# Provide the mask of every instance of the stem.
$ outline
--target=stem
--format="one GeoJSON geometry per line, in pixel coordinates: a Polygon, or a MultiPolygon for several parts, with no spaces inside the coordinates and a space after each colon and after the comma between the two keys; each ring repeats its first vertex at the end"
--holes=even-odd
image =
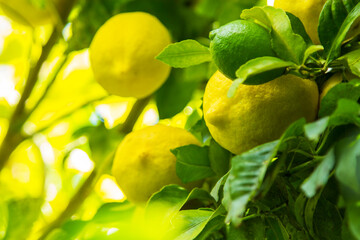
{"type": "Polygon", "coordinates": [[[300,171],[310,168],[314,167],[319,162],[323,159],[323,157],[319,157],[321,156],[315,158],[311,161],[306,162],[298,166],[293,168],[286,172],[286,173],[291,174],[293,174],[300,171]]]}
{"type": "Polygon", "coordinates": [[[244,221],[255,218],[260,217],[263,215],[261,213],[257,213],[255,214],[251,214],[253,215],[246,216],[242,218],[242,221],[244,221]]]}
{"type": "MultiPolygon", "coordinates": [[[[96,170],[96,167],[93,171],[83,184],[71,199],[68,204],[64,211],[50,224],[46,227],[41,236],[38,240],[44,240],[54,229],[59,227],[69,218],[73,215],[82,204],[92,191],[94,185],[102,174],[107,170],[109,166],[112,162],[114,155],[114,151],[96,170]]],[[[149,101],[151,97],[146,98],[137,100],[133,106],[131,111],[123,125],[120,131],[125,134],[132,130],[135,123],[137,119],[143,111],[149,101]]]]}
{"type": "Polygon", "coordinates": [[[317,148],[315,152],[317,153],[315,154],[319,154],[322,150],[326,143],[326,141],[329,135],[333,128],[329,128],[328,126],[325,131],[321,138],[321,143],[317,148]]]}
{"type": "Polygon", "coordinates": [[[145,107],[149,102],[151,98],[151,96],[145,98],[137,100],[133,106],[132,109],[124,123],[122,125],[119,131],[125,134],[126,134],[131,132],[135,124],[135,123],[145,107]]]}

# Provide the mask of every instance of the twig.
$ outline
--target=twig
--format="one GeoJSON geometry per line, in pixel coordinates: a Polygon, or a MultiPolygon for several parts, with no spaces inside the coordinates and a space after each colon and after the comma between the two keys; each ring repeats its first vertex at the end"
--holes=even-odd
{"type": "Polygon", "coordinates": [[[20,133],[22,127],[25,121],[26,117],[24,113],[25,105],[26,101],[29,97],[33,90],[38,78],[38,74],[43,64],[47,58],[52,48],[55,44],[59,38],[59,33],[55,30],[51,35],[47,43],[44,47],[38,62],[36,66],[33,68],[31,70],[23,92],[21,97],[10,119],[10,124],[2,144],[0,148],[0,172],[8,160],[9,157],[18,144],[22,141],[22,137],[20,133]]]}
{"type": "Polygon", "coordinates": [[[151,96],[145,98],[137,100],[133,106],[132,109],[124,123],[122,125],[119,131],[125,134],[126,134],[131,132],[133,128],[135,123],[142,112],[142,111],[149,102],[151,98],[151,96]]]}
{"type": "Polygon", "coordinates": [[[41,103],[44,100],[48,93],[55,81],[59,73],[64,66],[67,60],[68,56],[66,56],[66,57],[62,59],[59,65],[60,66],[57,66],[55,71],[52,75],[52,78],[48,84],[42,95],[37,101],[35,105],[28,111],[27,112],[25,121],[28,119],[41,103]]]}
{"type": "Polygon", "coordinates": [[[322,156],[317,156],[311,161],[309,161],[299,165],[291,169],[284,173],[289,174],[293,174],[303,170],[311,168],[317,165],[323,158],[322,156]]]}

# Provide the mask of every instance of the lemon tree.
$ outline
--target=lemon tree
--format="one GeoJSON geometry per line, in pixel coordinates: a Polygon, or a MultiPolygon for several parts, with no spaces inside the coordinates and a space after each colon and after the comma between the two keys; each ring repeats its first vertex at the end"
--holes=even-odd
{"type": "Polygon", "coordinates": [[[221,240],[244,239],[300,239],[351,240],[360,239],[360,184],[359,180],[360,132],[360,57],[358,29],[360,14],[360,0],[295,1],[275,1],[275,7],[267,5],[265,0],[227,1],[201,0],[194,1],[142,0],[65,0],[60,4],[48,0],[10,1],[1,0],[0,33],[1,78],[0,86],[0,239],[12,240],[25,239],[140,239],[189,240],[213,239],[221,240]],[[58,15],[56,21],[31,24],[27,14],[46,19],[38,9],[58,15]],[[18,44],[26,37],[27,44],[18,44]]]}
{"type": "Polygon", "coordinates": [[[110,18],[96,33],[90,47],[90,59],[95,78],[109,93],[125,97],[130,97],[143,98],[149,95],[159,88],[166,80],[170,72],[171,67],[153,58],[166,46],[171,42],[171,37],[168,31],[160,21],[155,17],[147,13],[141,12],[135,12],[133,13],[123,13],[110,18]]]}

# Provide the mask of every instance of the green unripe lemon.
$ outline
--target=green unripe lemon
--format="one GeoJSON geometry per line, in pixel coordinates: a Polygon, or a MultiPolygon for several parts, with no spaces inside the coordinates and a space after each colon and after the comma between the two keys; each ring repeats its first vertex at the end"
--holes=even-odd
{"type": "Polygon", "coordinates": [[[275,56],[271,46],[271,37],[268,31],[258,24],[244,20],[236,20],[225,25],[211,32],[210,37],[211,41],[210,46],[212,57],[220,72],[221,72],[229,78],[233,79],[236,77],[235,73],[238,68],[249,60],[259,57],[268,56],[275,56]]]}

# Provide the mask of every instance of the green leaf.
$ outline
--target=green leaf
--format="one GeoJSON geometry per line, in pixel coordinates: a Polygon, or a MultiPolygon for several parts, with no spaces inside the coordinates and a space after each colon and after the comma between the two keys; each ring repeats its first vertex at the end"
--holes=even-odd
{"type": "Polygon", "coordinates": [[[182,182],[186,183],[203,179],[209,177],[216,175],[213,171],[210,166],[209,154],[209,150],[207,146],[202,147],[195,145],[187,145],[171,150],[171,152],[175,155],[177,159],[176,166],[176,172],[179,177],[182,181],[182,182]]]}
{"type": "MultiPolygon", "coordinates": [[[[166,215],[170,215],[175,213],[181,209],[181,208],[185,203],[189,195],[189,191],[179,186],[175,185],[168,185],[163,188],[158,192],[153,195],[147,203],[145,210],[146,210],[147,215],[151,216],[152,215],[157,212],[160,207],[166,206],[166,211],[169,213],[166,215]]],[[[194,190],[197,191],[199,190],[194,190]]]]}
{"type": "Polygon", "coordinates": [[[135,210],[135,206],[126,201],[125,202],[119,203],[115,202],[111,203],[106,203],[101,206],[91,221],[94,223],[99,224],[103,224],[114,223],[120,221],[127,221],[133,214],[135,210]]]}
{"type": "MultiPolygon", "coordinates": [[[[214,201],[207,191],[197,188],[193,189],[190,193],[186,190],[176,185],[168,185],[152,196],[148,202],[145,208],[145,216],[144,220],[151,225],[157,226],[160,229],[172,230],[171,229],[174,225],[174,217],[176,217],[180,209],[184,207],[185,203],[189,202],[195,199],[209,203],[214,201]]],[[[183,226],[177,226],[173,231],[177,231],[183,226]]],[[[170,230],[169,233],[163,233],[171,235],[173,234],[170,230]]]]}
{"type": "Polygon", "coordinates": [[[277,55],[282,59],[293,62],[297,64],[301,64],[303,59],[306,48],[306,44],[303,38],[299,35],[294,33],[291,23],[288,16],[287,17],[286,12],[281,9],[274,8],[269,6],[263,7],[255,7],[249,10],[244,10],[242,14],[241,13],[241,18],[246,19],[252,19],[258,21],[266,26],[271,29],[272,43],[273,48],[277,55]]]}
{"type": "Polygon", "coordinates": [[[248,202],[254,197],[262,182],[268,165],[277,152],[279,141],[272,141],[274,142],[267,143],[257,147],[249,151],[237,156],[232,159],[232,167],[224,187],[224,193],[223,204],[228,211],[226,222],[231,222],[236,226],[240,225],[244,213],[248,202]]]}
{"type": "Polygon", "coordinates": [[[308,198],[304,195],[306,194],[300,193],[297,197],[294,206],[294,212],[296,220],[303,226],[305,226],[305,210],[306,204],[308,200],[308,198]]]}
{"type": "Polygon", "coordinates": [[[310,46],[309,46],[306,50],[304,54],[303,62],[302,64],[304,65],[307,59],[313,54],[320,51],[324,50],[323,46],[319,45],[312,45],[310,46]]]}
{"type": "Polygon", "coordinates": [[[77,239],[77,236],[86,228],[88,223],[87,221],[75,220],[72,220],[65,222],[60,229],[56,229],[45,239],[50,240],[54,240],[73,239],[77,239]]]}
{"type": "Polygon", "coordinates": [[[88,137],[89,141],[89,145],[91,150],[92,158],[95,162],[101,162],[114,153],[114,151],[123,138],[123,137],[116,128],[111,129],[107,129],[103,123],[101,123],[97,126],[87,126],[80,129],[76,131],[73,135],[77,137],[84,135],[88,137]]]}
{"type": "Polygon", "coordinates": [[[341,99],[338,101],[338,105],[336,109],[333,114],[332,114],[329,122],[329,126],[337,126],[341,125],[350,124],[352,123],[357,125],[360,126],[360,119],[359,115],[360,109],[360,105],[356,102],[352,100],[346,99],[341,99]]]}
{"type": "Polygon", "coordinates": [[[316,194],[317,190],[325,186],[330,176],[330,173],[333,168],[335,164],[335,156],[334,151],[332,148],[316,168],[310,176],[305,180],[301,186],[302,191],[303,191],[308,198],[312,198],[316,194]]]}
{"type": "Polygon", "coordinates": [[[32,228],[35,221],[38,217],[40,213],[41,203],[42,205],[43,200],[39,198],[25,198],[27,199],[13,200],[8,201],[8,224],[5,235],[4,240],[11,240],[26,239],[32,228]]]}
{"type": "Polygon", "coordinates": [[[299,18],[292,14],[288,12],[286,12],[287,15],[291,23],[292,28],[294,32],[294,33],[299,35],[303,38],[307,45],[308,46],[313,46],[312,43],[311,39],[308,35],[303,24],[299,18]]]}
{"type": "Polygon", "coordinates": [[[355,238],[353,234],[352,234],[350,230],[348,221],[348,217],[346,217],[342,222],[342,229],[341,227],[342,235],[342,239],[352,240],[356,240],[359,238],[355,238]]]}
{"type": "Polygon", "coordinates": [[[221,147],[216,141],[212,139],[210,142],[209,149],[209,157],[211,168],[218,176],[222,176],[228,172],[229,171],[231,154],[229,151],[221,147]]]}
{"type": "Polygon", "coordinates": [[[255,217],[257,218],[250,219],[243,222],[240,227],[236,228],[230,224],[227,235],[227,240],[240,240],[238,239],[245,240],[255,240],[266,239],[265,236],[265,225],[263,219],[259,217],[255,217]]]}
{"type": "Polygon", "coordinates": [[[325,117],[311,123],[309,123],[304,126],[305,134],[308,139],[318,141],[320,136],[326,129],[328,125],[330,117],[325,117]]]}
{"type": "Polygon", "coordinates": [[[185,40],[180,42],[168,45],[156,58],[157,59],[173,67],[178,68],[184,68],[200,64],[206,62],[211,62],[211,55],[209,49],[201,44],[194,40],[188,39],[190,40],[185,40]]]}
{"type": "Polygon", "coordinates": [[[352,204],[348,206],[347,205],[348,222],[349,228],[351,232],[355,237],[357,239],[359,239],[360,237],[360,202],[356,203],[358,204],[352,204]]]}
{"type": "Polygon", "coordinates": [[[327,48],[325,46],[325,49],[327,53],[327,64],[328,64],[341,55],[341,46],[346,37],[347,34],[351,27],[360,15],[360,3],[358,3],[349,13],[346,17],[342,24],[333,41],[331,41],[331,45],[326,42],[323,46],[327,45],[331,46],[327,48]]]}
{"type": "MultiPolygon", "coordinates": [[[[326,55],[328,54],[336,40],[338,34],[343,34],[344,38],[349,29],[345,30],[342,26],[343,24],[347,24],[349,20],[348,21],[347,17],[350,12],[355,6],[355,4],[359,2],[358,0],[353,1],[341,0],[328,0],[325,4],[319,18],[319,23],[318,30],[320,41],[324,47],[326,55]]],[[[341,42],[345,39],[339,41],[341,45],[341,42]]]]}
{"type": "Polygon", "coordinates": [[[267,239],[286,240],[290,239],[290,237],[288,233],[282,223],[278,218],[266,218],[266,222],[269,226],[269,231],[268,229],[267,235],[267,239]],[[269,237],[268,235],[269,233],[270,235],[269,237]]]}
{"type": "Polygon", "coordinates": [[[168,79],[156,93],[156,102],[159,113],[159,119],[171,118],[183,110],[192,98],[193,94],[198,87],[201,81],[207,77],[206,72],[208,64],[202,64],[196,66],[190,67],[186,69],[172,69],[171,73],[168,79]]]}
{"type": "Polygon", "coordinates": [[[200,142],[205,143],[211,140],[211,135],[208,129],[204,120],[204,118],[203,118],[198,121],[191,127],[190,132],[200,140],[200,142]]]}
{"type": "Polygon", "coordinates": [[[169,31],[173,40],[176,41],[179,39],[183,40],[184,39],[189,38],[190,33],[194,33],[196,34],[210,23],[200,16],[195,14],[194,13],[193,9],[189,9],[182,1],[154,0],[149,1],[147,0],[106,0],[113,3],[126,2],[126,3],[119,6],[117,11],[111,11],[117,13],[135,12],[140,11],[149,13],[157,17],[164,25],[169,31]]]}
{"type": "Polygon", "coordinates": [[[214,198],[216,202],[219,201],[220,197],[220,189],[225,183],[228,177],[229,173],[226,174],[217,181],[217,182],[211,191],[210,195],[214,198]]]}
{"type": "MultiPolygon", "coordinates": [[[[179,212],[172,220],[172,224],[174,227],[174,229],[168,233],[170,236],[174,236],[173,240],[184,240],[195,239],[201,232],[205,227],[212,217],[214,212],[209,210],[204,210],[198,209],[196,210],[184,210],[179,212]]],[[[169,239],[168,237],[164,239],[169,239]]]]}
{"type": "Polygon", "coordinates": [[[224,227],[225,223],[225,216],[220,215],[211,219],[205,226],[201,232],[194,240],[206,240],[211,239],[210,236],[212,234],[217,231],[222,229],[224,227]]]}
{"type": "MultiPolygon", "coordinates": [[[[353,137],[349,137],[341,141],[336,145],[335,149],[337,164],[335,172],[335,175],[337,179],[342,185],[351,190],[355,193],[360,194],[360,139],[354,135],[353,137]]],[[[352,197],[356,197],[353,193],[352,197]]],[[[349,198],[345,200],[350,200],[349,198]]]]}
{"type": "Polygon", "coordinates": [[[306,227],[310,235],[314,238],[316,238],[316,236],[314,228],[314,216],[317,205],[322,193],[322,191],[319,191],[315,196],[309,199],[308,200],[305,207],[305,213],[304,211],[305,217],[304,215],[306,227]]]}
{"type": "Polygon", "coordinates": [[[345,60],[347,63],[347,65],[350,69],[352,73],[358,76],[360,76],[360,49],[349,52],[338,59],[341,60],[345,60]]]}
{"type": "MultiPolygon", "coordinates": [[[[313,216],[314,218],[313,222],[315,231],[317,234],[317,236],[321,236],[321,239],[328,240],[342,240],[341,233],[341,228],[338,226],[341,226],[343,220],[338,208],[332,203],[326,200],[325,198],[321,197],[317,204],[315,212],[313,216]]],[[[344,239],[351,240],[346,238],[344,239]]]]}
{"type": "Polygon", "coordinates": [[[280,141],[279,151],[281,151],[285,152],[291,149],[297,148],[301,150],[300,146],[301,142],[305,142],[305,144],[308,145],[308,142],[306,142],[306,138],[303,137],[304,133],[304,127],[306,123],[306,119],[305,118],[301,118],[291,124],[282,135],[280,141]]]}
{"type": "MultiPolygon", "coordinates": [[[[89,47],[92,40],[96,32],[112,15],[107,7],[102,0],[94,0],[90,1],[81,1],[80,10],[76,18],[69,20],[71,21],[72,37],[68,41],[68,52],[80,50],[89,47]]],[[[113,9],[116,6],[112,6],[113,9]]]]}
{"type": "Polygon", "coordinates": [[[191,200],[196,199],[206,201],[214,201],[210,195],[207,191],[201,189],[195,188],[190,192],[183,188],[179,186],[175,185],[168,185],[163,188],[158,192],[153,195],[148,202],[145,209],[146,217],[151,221],[152,217],[157,215],[162,217],[164,222],[168,221],[183,207],[185,203],[191,200]]]}
{"type": "Polygon", "coordinates": [[[292,62],[287,62],[275,57],[261,57],[250,60],[241,66],[236,72],[237,79],[234,80],[228,92],[228,97],[234,96],[238,87],[242,84],[261,84],[272,80],[280,76],[284,71],[286,67],[297,66],[292,62]],[[261,76],[255,76],[259,74],[261,76]]]}
{"type": "Polygon", "coordinates": [[[330,115],[334,112],[337,107],[338,101],[341,99],[348,99],[356,101],[360,98],[360,84],[359,80],[354,79],[348,83],[342,83],[338,84],[329,90],[329,91],[323,98],[320,104],[319,117],[321,118],[330,115]]]}

